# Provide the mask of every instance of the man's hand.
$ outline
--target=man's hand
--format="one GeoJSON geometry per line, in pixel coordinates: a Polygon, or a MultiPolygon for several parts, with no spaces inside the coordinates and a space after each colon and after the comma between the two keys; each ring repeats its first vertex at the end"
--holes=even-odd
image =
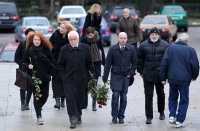
{"type": "Polygon", "coordinates": [[[164,85],[166,84],[166,81],[164,81],[160,82],[164,85]]]}

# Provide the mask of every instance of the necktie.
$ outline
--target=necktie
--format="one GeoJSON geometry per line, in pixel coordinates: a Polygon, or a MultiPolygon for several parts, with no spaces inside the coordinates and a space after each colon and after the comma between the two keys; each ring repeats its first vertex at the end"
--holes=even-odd
{"type": "Polygon", "coordinates": [[[122,52],[125,48],[126,47],[121,47],[120,49],[122,52]]]}

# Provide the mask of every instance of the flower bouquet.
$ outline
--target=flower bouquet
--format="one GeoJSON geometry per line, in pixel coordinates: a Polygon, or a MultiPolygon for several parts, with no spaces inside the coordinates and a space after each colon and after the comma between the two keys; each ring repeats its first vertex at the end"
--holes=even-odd
{"type": "MultiPolygon", "coordinates": [[[[107,105],[107,101],[109,98],[108,93],[109,95],[109,88],[106,87],[106,84],[103,85],[99,84],[95,84],[91,82],[89,82],[88,85],[88,93],[92,94],[91,95],[91,97],[96,97],[97,103],[99,104],[99,108],[102,108],[102,105],[105,106],[107,105]]],[[[92,76],[91,72],[90,75],[91,76],[92,76]]],[[[109,82],[108,80],[108,84],[109,86],[109,82]]]]}
{"type": "MultiPolygon", "coordinates": [[[[30,81],[31,85],[32,85],[36,88],[35,91],[36,91],[34,97],[35,95],[36,100],[40,100],[38,99],[42,97],[42,94],[40,94],[41,90],[40,89],[40,84],[42,84],[42,82],[39,78],[35,77],[35,75],[37,71],[36,69],[35,72],[32,68],[32,75],[30,81]]],[[[29,58],[30,60],[31,63],[31,58],[29,58]]]]}

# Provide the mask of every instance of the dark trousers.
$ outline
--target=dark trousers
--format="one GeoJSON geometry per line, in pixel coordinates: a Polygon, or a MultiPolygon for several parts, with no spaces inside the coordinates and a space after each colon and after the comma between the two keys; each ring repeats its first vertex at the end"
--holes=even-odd
{"type": "Polygon", "coordinates": [[[146,117],[149,118],[153,119],[153,101],[154,87],[155,84],[156,94],[157,92],[157,98],[158,112],[160,113],[164,113],[165,105],[165,100],[164,85],[160,82],[155,83],[153,82],[148,81],[144,81],[144,85],[145,101],[145,107],[146,117]]]}
{"type": "Polygon", "coordinates": [[[135,49],[137,53],[137,43],[132,43],[131,46],[132,44],[135,48],[135,49]]]}
{"type": "Polygon", "coordinates": [[[168,104],[170,113],[169,116],[171,117],[175,117],[176,119],[176,121],[183,123],[186,117],[186,115],[189,103],[189,85],[182,85],[174,84],[170,83],[169,98],[168,97],[169,102],[168,104]],[[178,105],[178,99],[180,93],[180,100],[178,105]],[[178,106],[178,112],[176,116],[176,114],[177,108],[178,106]]]}
{"type": "Polygon", "coordinates": [[[64,89],[64,91],[66,99],[67,110],[69,117],[70,123],[72,123],[76,124],[78,122],[78,118],[80,118],[82,114],[82,110],[80,109],[80,105],[77,104],[78,102],[76,98],[76,88],[72,86],[69,87],[72,89],[68,90],[64,89]]]}
{"type": "Polygon", "coordinates": [[[57,76],[53,76],[52,79],[52,83],[53,97],[56,98],[63,96],[64,96],[63,82],[61,78],[59,76],[58,78],[58,74],[57,76]]]}
{"type": "Polygon", "coordinates": [[[32,92],[32,90],[26,91],[22,89],[20,89],[20,95],[21,103],[24,103],[29,104],[31,98],[32,92]]]}
{"type": "MultiPolygon", "coordinates": [[[[34,106],[36,113],[37,118],[40,117],[42,117],[41,112],[41,108],[43,107],[47,100],[49,95],[49,82],[42,82],[42,85],[41,83],[40,88],[42,96],[39,100],[36,100],[35,96],[33,100],[34,106]]],[[[35,90],[36,88],[32,86],[33,94],[34,97],[35,95],[36,90],[35,92],[35,90]]]]}
{"type": "Polygon", "coordinates": [[[128,88],[130,80],[130,78],[126,76],[124,76],[123,83],[123,85],[121,86],[123,86],[121,91],[112,90],[113,94],[112,95],[112,101],[111,103],[112,109],[111,113],[112,117],[118,117],[120,119],[124,119],[125,116],[124,115],[127,103],[127,96],[128,88]],[[119,96],[120,98],[120,102],[119,101],[119,96]],[[119,106],[119,102],[120,104],[119,106]]]}

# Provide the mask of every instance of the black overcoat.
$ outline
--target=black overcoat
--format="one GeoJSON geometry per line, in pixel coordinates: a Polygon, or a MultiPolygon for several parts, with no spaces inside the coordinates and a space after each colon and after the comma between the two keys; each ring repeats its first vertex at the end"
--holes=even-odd
{"type": "Polygon", "coordinates": [[[110,69],[111,69],[111,81],[110,85],[111,89],[115,90],[120,91],[122,90],[123,78],[128,75],[133,76],[135,75],[135,72],[137,64],[137,53],[134,47],[134,46],[131,45],[127,43],[126,44],[124,51],[121,51],[120,48],[119,43],[110,47],[106,58],[106,63],[104,69],[103,81],[105,82],[107,81],[110,69]]]}
{"type": "Polygon", "coordinates": [[[23,58],[23,67],[26,67],[28,70],[30,75],[32,75],[32,73],[30,69],[28,69],[28,65],[32,63],[34,71],[35,70],[37,70],[36,75],[36,77],[40,79],[41,80],[43,81],[41,82],[47,82],[51,80],[52,70],[55,70],[55,68],[52,63],[54,63],[54,61],[52,53],[48,48],[44,47],[42,51],[41,52],[47,57],[49,61],[45,63],[38,59],[38,53],[34,48],[30,47],[28,47],[25,52],[23,58]],[[31,63],[29,58],[29,57],[31,58],[31,63]]]}
{"type": "Polygon", "coordinates": [[[24,53],[26,49],[26,43],[25,45],[26,41],[22,41],[24,42],[20,42],[16,50],[15,55],[14,61],[19,65],[19,69],[22,69],[22,64],[23,62],[22,61],[24,53]]]}
{"type": "MultiPolygon", "coordinates": [[[[76,49],[73,48],[70,44],[66,45],[61,48],[59,57],[57,65],[58,67],[59,73],[61,78],[63,78],[63,86],[66,93],[67,91],[66,97],[66,101],[68,105],[73,105],[75,104],[70,102],[72,102],[71,98],[75,97],[74,96],[70,96],[75,94],[76,100],[76,105],[78,109],[82,109],[86,108],[87,96],[86,92],[87,84],[87,72],[88,70],[92,72],[93,74],[94,70],[94,69],[91,57],[90,50],[88,45],[79,43],[78,48],[76,49]],[[73,93],[69,93],[73,91],[71,90],[75,90],[74,91],[73,93]]],[[[67,111],[70,112],[74,112],[72,111],[67,111]]]]}
{"type": "Polygon", "coordinates": [[[59,29],[57,29],[52,35],[49,40],[52,44],[53,45],[53,49],[52,51],[55,63],[56,66],[58,60],[59,54],[61,47],[62,47],[67,44],[69,44],[68,36],[68,32],[65,36],[65,37],[64,39],[62,34],[61,34],[59,29]]]}

